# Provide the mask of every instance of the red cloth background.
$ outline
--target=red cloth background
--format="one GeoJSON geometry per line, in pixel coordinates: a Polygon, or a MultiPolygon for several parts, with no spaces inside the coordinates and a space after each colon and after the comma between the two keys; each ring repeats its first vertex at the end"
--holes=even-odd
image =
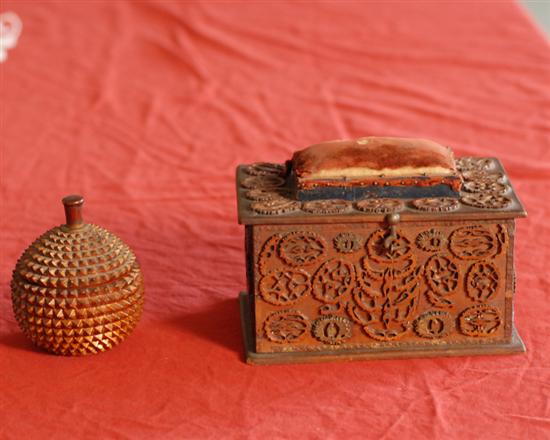
{"type": "Polygon", "coordinates": [[[25,24],[19,43],[1,66],[1,142],[0,425],[1,439],[160,438],[338,439],[343,438],[548,439],[550,424],[549,273],[550,225],[550,45],[517,4],[506,2],[261,3],[95,2],[4,2],[0,7],[18,13],[25,24]],[[516,322],[528,349],[525,355],[254,367],[244,364],[237,300],[238,291],[245,289],[243,229],[236,221],[234,169],[238,163],[286,160],[292,151],[318,141],[365,135],[424,136],[453,147],[457,155],[498,156],[503,162],[530,216],[517,222],[517,271],[516,322]],[[11,310],[9,282],[15,262],[26,246],[45,230],[64,221],[60,197],[77,192],[86,197],[85,219],[118,233],[137,253],[146,279],[146,304],[142,320],[132,336],[112,352],[83,358],[59,358],[34,349],[18,329],[11,310]]]}

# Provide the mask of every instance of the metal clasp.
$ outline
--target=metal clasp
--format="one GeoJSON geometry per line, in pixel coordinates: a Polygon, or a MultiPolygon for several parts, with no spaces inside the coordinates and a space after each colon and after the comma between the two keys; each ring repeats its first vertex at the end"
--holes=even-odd
{"type": "Polygon", "coordinates": [[[400,217],[399,213],[390,213],[385,216],[385,220],[389,228],[390,233],[384,240],[384,247],[392,252],[393,252],[397,245],[398,246],[397,240],[396,225],[400,222],[400,217]]]}

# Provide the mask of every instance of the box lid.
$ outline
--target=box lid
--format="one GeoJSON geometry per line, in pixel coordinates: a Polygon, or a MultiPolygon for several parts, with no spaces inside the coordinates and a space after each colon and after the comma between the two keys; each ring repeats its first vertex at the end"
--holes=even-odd
{"type": "Polygon", "coordinates": [[[238,217],[240,224],[289,224],[379,222],[383,221],[388,213],[399,212],[401,222],[420,221],[512,219],[527,216],[526,211],[513,190],[511,183],[500,161],[496,158],[464,157],[456,160],[456,168],[463,181],[459,197],[399,198],[375,198],[371,197],[352,201],[340,199],[316,200],[301,202],[296,199],[294,184],[285,164],[259,163],[238,166],[236,175],[237,185],[238,217]]]}

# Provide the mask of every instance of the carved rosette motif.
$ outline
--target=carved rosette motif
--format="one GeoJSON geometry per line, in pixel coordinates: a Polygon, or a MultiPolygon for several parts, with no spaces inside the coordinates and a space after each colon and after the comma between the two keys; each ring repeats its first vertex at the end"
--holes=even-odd
{"type": "Polygon", "coordinates": [[[314,232],[304,231],[297,231],[286,234],[279,244],[279,254],[282,260],[287,264],[291,266],[300,266],[313,264],[318,262],[326,253],[327,246],[323,238],[314,232]]]}
{"type": "Polygon", "coordinates": [[[312,291],[315,298],[325,303],[335,303],[350,292],[355,282],[355,271],[353,265],[341,259],[333,259],[325,262],[318,270],[314,276],[312,284],[312,291]]]}
{"type": "Polygon", "coordinates": [[[483,209],[504,209],[509,207],[512,203],[512,199],[506,195],[510,191],[510,187],[506,182],[504,174],[491,169],[491,160],[479,158],[462,158],[457,161],[457,167],[461,172],[464,179],[460,201],[465,205],[483,209]]]}
{"type": "Polygon", "coordinates": [[[324,316],[314,320],[312,327],[312,333],[314,337],[323,343],[333,345],[340,344],[344,342],[352,336],[352,323],[348,318],[341,316],[324,316]]]}
{"type": "Polygon", "coordinates": [[[402,200],[396,199],[365,199],[355,203],[355,208],[360,211],[372,213],[385,213],[398,212],[404,209],[404,204],[402,200]]]}
{"type": "Polygon", "coordinates": [[[478,171],[484,171],[488,170],[491,166],[491,160],[487,158],[467,157],[463,157],[456,160],[456,166],[458,170],[463,172],[478,171]]]}
{"type": "Polygon", "coordinates": [[[261,162],[258,162],[245,167],[245,170],[247,174],[255,176],[284,176],[286,169],[285,165],[281,164],[261,162]]]}
{"type": "Polygon", "coordinates": [[[457,257],[464,260],[477,260],[489,258],[498,253],[498,242],[496,236],[483,226],[466,226],[455,230],[450,237],[450,242],[449,246],[452,253],[457,257]]]}
{"type": "Polygon", "coordinates": [[[485,193],[461,193],[461,202],[467,205],[479,208],[490,209],[502,209],[506,208],[511,205],[512,201],[509,197],[489,192],[485,193]]]}
{"type": "Polygon", "coordinates": [[[411,201],[412,206],[417,209],[421,211],[433,212],[452,211],[458,209],[460,205],[457,199],[451,198],[422,198],[411,201]]]}
{"type": "Polygon", "coordinates": [[[352,233],[345,232],[337,235],[333,240],[334,246],[337,251],[341,253],[352,253],[357,251],[361,248],[362,242],[362,238],[352,233]]]}
{"type": "Polygon", "coordinates": [[[456,291],[459,281],[459,271],[457,267],[449,258],[443,256],[433,255],[425,264],[424,272],[429,289],[426,294],[428,299],[433,306],[446,308],[453,306],[453,302],[447,297],[456,291]]]}
{"type": "Polygon", "coordinates": [[[430,311],[421,315],[415,320],[414,325],[415,332],[421,337],[431,339],[438,339],[447,336],[454,328],[454,320],[449,312],[439,311],[430,311]]]}
{"type": "Polygon", "coordinates": [[[467,181],[474,181],[482,183],[487,183],[504,182],[504,174],[497,172],[489,173],[486,171],[472,170],[474,171],[466,171],[462,173],[463,178],[467,181]]]}
{"type": "Polygon", "coordinates": [[[268,200],[253,202],[250,206],[253,212],[264,215],[276,215],[280,214],[293,212],[299,209],[299,205],[300,206],[298,202],[290,199],[286,199],[281,197],[268,200]]]}
{"type": "Polygon", "coordinates": [[[264,329],[266,336],[270,341],[278,343],[291,343],[300,339],[309,332],[310,324],[306,316],[298,310],[283,310],[272,313],[268,316],[264,324],[264,329]]]}
{"type": "Polygon", "coordinates": [[[304,202],[302,205],[302,210],[314,214],[339,214],[345,212],[350,207],[350,203],[346,200],[334,199],[328,200],[319,200],[304,202]]]}
{"type": "Polygon", "coordinates": [[[260,279],[259,284],[259,292],[261,296],[265,301],[274,305],[289,305],[298,301],[310,291],[310,276],[305,270],[296,269],[276,270],[271,271],[260,279]]]}
{"type": "Polygon", "coordinates": [[[495,294],[499,286],[499,277],[497,269],[493,264],[486,262],[479,262],[473,264],[468,271],[466,279],[466,292],[469,298],[477,302],[482,302],[491,299],[495,294]]]}
{"type": "Polygon", "coordinates": [[[247,189],[271,189],[276,188],[283,187],[285,183],[285,179],[283,177],[275,175],[254,175],[246,178],[241,181],[241,186],[247,189]]]}
{"type": "Polygon", "coordinates": [[[500,195],[504,194],[509,190],[509,186],[502,183],[496,182],[492,182],[479,179],[481,180],[467,181],[463,183],[462,189],[467,192],[474,193],[488,193],[496,195],[500,195]]]}
{"type": "Polygon", "coordinates": [[[486,305],[477,305],[468,308],[461,313],[459,317],[459,327],[461,332],[467,336],[478,337],[486,337],[496,332],[502,323],[502,320],[498,308],[486,305]]]}
{"type": "Polygon", "coordinates": [[[276,188],[272,189],[252,189],[246,192],[245,195],[246,198],[253,201],[271,201],[283,199],[288,199],[290,194],[288,190],[284,188],[276,188]]]}
{"type": "Polygon", "coordinates": [[[426,252],[438,252],[442,250],[446,247],[447,243],[447,239],[442,232],[434,229],[430,229],[419,234],[416,239],[416,244],[418,248],[426,252]]]}

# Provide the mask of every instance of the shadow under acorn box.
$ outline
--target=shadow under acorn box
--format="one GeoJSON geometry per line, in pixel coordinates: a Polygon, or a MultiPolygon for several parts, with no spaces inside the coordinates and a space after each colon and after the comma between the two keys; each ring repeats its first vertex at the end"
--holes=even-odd
{"type": "Polygon", "coordinates": [[[241,314],[247,361],[256,364],[312,362],[331,360],[514,353],[526,350],[514,327],[513,302],[515,287],[514,260],[514,236],[515,218],[527,216],[500,162],[493,158],[461,158],[455,163],[464,181],[460,198],[366,199],[353,202],[342,200],[319,200],[300,202],[293,198],[287,184],[284,165],[265,163],[239,166],[237,170],[237,188],[239,223],[244,224],[248,291],[240,294],[241,314]]]}

